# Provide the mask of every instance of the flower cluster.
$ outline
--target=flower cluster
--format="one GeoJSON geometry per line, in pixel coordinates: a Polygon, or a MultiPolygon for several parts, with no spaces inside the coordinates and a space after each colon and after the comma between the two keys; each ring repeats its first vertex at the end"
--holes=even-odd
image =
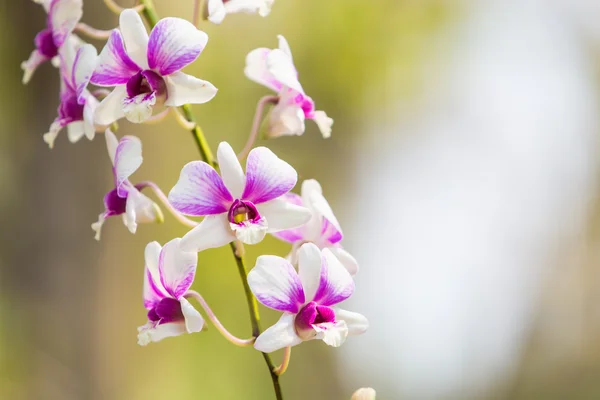
{"type": "MultiPolygon", "coordinates": [[[[296,170],[266,147],[252,147],[257,127],[252,134],[244,171],[240,162],[247,154],[237,155],[227,142],[219,143],[215,161],[203,140],[198,141],[205,159],[186,164],[168,196],[152,181],[132,183],[130,178],[142,164],[142,142],[138,137],[125,135],[118,139],[116,122],[123,118],[138,124],[172,115],[187,128],[202,136],[189,114],[188,104],[200,104],[210,101],[217,93],[216,87],[209,82],[184,73],[182,69],[196,60],[208,43],[208,35],[187,20],[170,17],[158,20],[146,1],[134,9],[125,9],[120,12],[118,28],[105,32],[88,28],[80,22],[83,7],[82,0],[36,0],[48,13],[47,26],[35,38],[35,50],[23,65],[23,82],[28,82],[36,68],[44,61],[51,60],[60,73],[59,113],[42,139],[52,148],[62,128],[66,128],[69,141],[76,142],[84,136],[91,140],[99,133],[104,133],[115,186],[104,195],[104,210],[92,225],[98,241],[102,226],[109,217],[119,215],[130,232],[135,233],[139,223],[156,223],[164,220],[161,206],[141,191],[148,189],[175,218],[191,229],[183,237],[171,240],[162,247],[155,241],[146,246],[143,288],[143,304],[147,311],[147,323],[138,329],[138,344],[143,345],[186,333],[201,332],[205,327],[205,319],[188,299],[195,299],[218,330],[231,342],[241,346],[252,345],[261,352],[268,353],[285,348],[288,362],[290,348],[304,341],[319,339],[337,348],[350,336],[365,332],[369,324],[364,316],[342,309],[339,304],[353,295],[358,264],[355,258],[341,246],[342,230],[318,182],[312,178],[302,182],[300,194],[292,193],[299,177],[296,170]],[[239,340],[222,326],[200,294],[192,290],[199,252],[231,244],[247,285],[248,299],[254,296],[262,305],[282,313],[278,322],[263,332],[254,329],[252,339],[239,340]],[[246,276],[242,246],[259,244],[268,234],[288,243],[292,246],[287,258],[266,254],[258,257],[254,268],[246,276]],[[83,41],[75,32],[107,40],[101,51],[83,41]],[[144,22],[153,28],[148,34],[144,22]],[[187,217],[202,217],[201,222],[187,217]]],[[[266,138],[304,134],[306,119],[314,120],[324,139],[331,136],[333,120],[319,110],[300,84],[288,42],[280,35],[278,49],[257,48],[247,55],[245,73],[248,78],[276,92],[272,108],[265,117],[266,138]]],[[[206,19],[221,24],[226,14],[241,12],[268,15],[274,0],[208,0],[206,19]]],[[[273,374],[283,374],[287,365],[286,360],[273,374]]],[[[256,118],[262,118],[262,108],[258,106],[256,118]]]]}

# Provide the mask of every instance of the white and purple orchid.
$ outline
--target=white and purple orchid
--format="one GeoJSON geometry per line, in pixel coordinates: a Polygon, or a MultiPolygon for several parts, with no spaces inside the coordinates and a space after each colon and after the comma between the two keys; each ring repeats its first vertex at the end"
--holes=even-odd
{"type": "Polygon", "coordinates": [[[256,265],[248,275],[248,283],[257,300],[265,306],[284,313],[277,323],[266,330],[257,338],[254,346],[257,350],[268,353],[283,348],[297,345],[304,341],[318,339],[333,347],[338,347],[343,343],[348,335],[355,335],[363,333],[368,329],[368,320],[360,314],[340,309],[337,304],[349,298],[354,292],[354,282],[352,277],[335,256],[327,249],[320,251],[318,247],[310,242],[300,246],[298,254],[299,264],[298,273],[287,260],[276,256],[259,256],[256,265]]]}
{"type": "Polygon", "coordinates": [[[148,35],[141,18],[136,11],[128,9],[121,12],[119,29],[113,30],[108,42],[101,52],[96,70],[90,80],[94,85],[115,88],[101,103],[96,110],[96,123],[106,126],[123,117],[134,123],[140,123],[151,117],[155,106],[163,104],[169,107],[176,107],[187,103],[200,104],[211,100],[218,91],[211,83],[183,73],[181,69],[196,60],[207,44],[208,36],[185,20],[172,17],[161,19],[148,35]]]}
{"type": "Polygon", "coordinates": [[[61,78],[60,103],[58,110],[58,115],[51,125],[48,132],[43,136],[44,141],[53,149],[55,139],[62,128],[66,127],[69,141],[74,143],[80,140],[84,135],[91,141],[95,135],[94,113],[98,104],[97,99],[86,89],[95,66],[97,55],[96,49],[91,44],[85,44],[79,47],[76,54],[72,43],[67,43],[60,52],[61,66],[60,64],[61,78]]]}
{"type": "Polygon", "coordinates": [[[279,49],[258,48],[252,51],[247,55],[245,73],[248,78],[279,93],[279,103],[272,109],[269,118],[268,129],[266,133],[266,137],[278,137],[284,135],[302,135],[305,131],[305,119],[311,119],[315,121],[325,139],[330,137],[333,120],[327,116],[325,112],[316,110],[313,100],[306,95],[298,79],[298,73],[294,64],[290,48],[285,38],[279,34],[279,49]]]}
{"type": "Polygon", "coordinates": [[[208,20],[216,24],[220,24],[225,18],[226,14],[241,13],[256,13],[263,17],[267,16],[270,12],[274,0],[208,0],[207,8],[208,10],[208,20]]]}
{"type": "Polygon", "coordinates": [[[308,209],[285,201],[281,198],[293,188],[297,181],[297,174],[293,167],[279,158],[268,148],[259,147],[252,150],[247,159],[245,175],[234,151],[228,143],[223,142],[218,146],[217,156],[222,176],[218,175],[214,168],[205,162],[197,161],[188,163],[182,170],[178,181],[169,194],[169,200],[173,207],[183,214],[191,216],[205,216],[204,220],[184,236],[181,243],[183,250],[196,251],[223,246],[237,239],[244,243],[255,244],[261,241],[268,232],[275,232],[300,226],[310,220],[311,214],[308,209]]]}
{"type": "Polygon", "coordinates": [[[83,0],[35,0],[35,2],[42,5],[48,14],[46,28],[39,32],[34,39],[35,47],[28,60],[25,61],[20,65],[24,72],[22,80],[24,84],[28,83],[38,66],[47,61],[52,60],[56,63],[60,49],[69,39],[75,27],[80,20],[83,14],[83,0]]]}
{"type": "Polygon", "coordinates": [[[143,346],[153,342],[157,342],[165,338],[177,336],[186,333],[200,332],[204,325],[204,320],[200,314],[185,297],[186,293],[193,283],[197,264],[197,253],[181,251],[179,244],[181,239],[177,238],[167,243],[162,248],[158,242],[152,242],[147,245],[145,251],[145,265],[143,294],[144,306],[148,311],[148,323],[138,328],[138,344],[143,346]]]}
{"type": "Polygon", "coordinates": [[[321,185],[315,180],[312,179],[303,181],[301,191],[301,196],[294,193],[289,193],[284,195],[283,199],[293,204],[306,207],[312,212],[312,216],[308,223],[298,228],[273,233],[273,236],[292,244],[292,250],[287,258],[294,266],[297,262],[297,251],[303,243],[311,242],[316,245],[321,249],[327,248],[338,258],[351,275],[355,275],[358,271],[359,267],[357,261],[352,255],[342,248],[340,243],[343,237],[343,235],[340,225],[329,204],[323,195],[321,185]]]}
{"type": "Polygon", "coordinates": [[[123,215],[123,221],[131,233],[136,233],[138,223],[151,222],[163,222],[163,216],[159,206],[139,191],[146,186],[142,184],[134,185],[127,179],[142,165],[142,145],[139,138],[132,136],[124,136],[118,141],[115,135],[108,128],[105,133],[108,152],[113,165],[113,172],[115,187],[104,196],[105,211],[100,214],[97,222],[92,224],[92,228],[96,233],[96,240],[100,239],[101,228],[108,217],[119,215],[123,215]]]}

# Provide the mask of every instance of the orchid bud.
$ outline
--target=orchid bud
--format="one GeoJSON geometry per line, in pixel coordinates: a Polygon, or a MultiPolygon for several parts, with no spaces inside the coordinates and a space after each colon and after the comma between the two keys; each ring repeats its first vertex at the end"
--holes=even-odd
{"type": "Polygon", "coordinates": [[[375,400],[376,398],[376,393],[374,389],[370,388],[361,388],[354,393],[351,399],[352,400],[375,400]]]}

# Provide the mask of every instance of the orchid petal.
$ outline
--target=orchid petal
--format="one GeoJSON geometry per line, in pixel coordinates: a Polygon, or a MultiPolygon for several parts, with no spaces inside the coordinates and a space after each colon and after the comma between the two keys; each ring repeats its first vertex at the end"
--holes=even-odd
{"type": "Polygon", "coordinates": [[[358,261],[349,253],[341,247],[327,247],[338,259],[350,274],[352,276],[356,275],[359,269],[358,261]]]}
{"type": "Polygon", "coordinates": [[[226,212],[233,199],[223,181],[213,167],[202,161],[195,161],[185,165],[181,171],[179,180],[169,193],[169,200],[175,209],[187,215],[196,216],[201,216],[219,214],[226,212]]]}
{"type": "Polygon", "coordinates": [[[230,227],[235,234],[237,239],[246,244],[253,245],[258,243],[262,241],[266,235],[267,231],[268,231],[267,222],[264,218],[261,218],[257,221],[246,221],[240,224],[234,223],[230,223],[230,227]]]}
{"type": "Polygon", "coordinates": [[[194,251],[199,252],[211,248],[217,248],[225,245],[235,240],[236,237],[230,228],[229,223],[227,219],[227,215],[224,213],[216,215],[210,215],[204,218],[202,222],[183,237],[180,244],[181,249],[185,251],[194,251]]]}
{"type": "Polygon", "coordinates": [[[220,24],[224,20],[226,13],[224,5],[223,0],[208,0],[208,6],[207,4],[208,12],[208,20],[213,23],[220,24]]]}
{"type": "Polygon", "coordinates": [[[332,127],[334,120],[328,116],[324,111],[315,111],[312,119],[314,120],[318,127],[324,139],[331,138],[332,127]]]}
{"type": "Polygon", "coordinates": [[[217,157],[223,181],[234,199],[240,198],[244,189],[246,179],[240,163],[232,147],[226,142],[221,142],[218,147],[217,152],[217,157]]]}
{"type": "Polygon", "coordinates": [[[250,288],[259,302],[268,307],[275,310],[293,313],[298,313],[305,300],[304,291],[299,277],[292,265],[283,258],[275,256],[265,255],[257,258],[256,265],[249,273],[247,278],[250,288]]]}
{"type": "Polygon", "coordinates": [[[336,320],[345,321],[348,331],[348,335],[358,335],[363,333],[367,331],[369,327],[369,323],[367,319],[361,314],[344,310],[339,308],[333,308],[336,316],[336,320]]]}
{"type": "Polygon", "coordinates": [[[164,104],[167,106],[177,107],[185,104],[202,104],[211,100],[216,94],[218,90],[212,83],[194,77],[179,71],[171,74],[165,77],[167,89],[167,99],[164,104]]]}
{"type": "Polygon", "coordinates": [[[132,97],[127,97],[123,100],[122,107],[125,116],[127,120],[133,123],[141,123],[149,119],[152,115],[153,111],[153,107],[156,103],[156,92],[149,93],[145,93],[132,97]]]}
{"type": "Polygon", "coordinates": [[[83,14],[83,0],[53,0],[48,11],[48,18],[49,26],[52,28],[53,40],[57,48],[60,48],[67,39],[67,38],[73,31],[75,27],[80,20],[83,14]]]}
{"type": "MultiPolygon", "coordinates": [[[[298,73],[294,65],[289,46],[287,48],[281,49],[274,49],[267,55],[267,67],[272,75],[280,82],[284,85],[300,93],[305,93],[298,79],[298,73]]],[[[287,45],[282,35],[278,36],[281,46],[282,40],[287,45]]]]}
{"type": "Polygon", "coordinates": [[[85,132],[85,125],[83,121],[75,121],[70,123],[66,126],[68,139],[71,143],[75,143],[81,139],[84,136],[85,132]]]}
{"type": "Polygon", "coordinates": [[[144,278],[143,293],[144,307],[149,310],[153,308],[161,299],[167,296],[167,293],[160,280],[160,276],[158,268],[159,257],[161,251],[161,247],[157,241],[148,243],[145,249],[145,261],[144,278]]]}
{"type": "Polygon", "coordinates": [[[291,190],[295,185],[297,181],[297,174],[294,168],[284,161],[279,158],[269,149],[265,147],[257,147],[250,152],[247,159],[246,168],[246,182],[242,198],[251,201],[255,204],[263,203],[281,196],[291,190]]]}
{"type": "Polygon", "coordinates": [[[117,149],[119,142],[117,138],[110,128],[105,129],[105,136],[106,144],[108,152],[111,162],[114,167],[115,161],[115,157],[117,149]]]}
{"type": "Polygon", "coordinates": [[[303,286],[306,298],[306,301],[312,301],[316,293],[319,286],[322,264],[322,257],[321,252],[317,246],[311,243],[305,243],[299,248],[295,254],[298,260],[298,273],[303,286]]]}
{"type": "Polygon", "coordinates": [[[282,84],[273,75],[268,69],[267,60],[268,55],[271,51],[271,49],[265,48],[257,48],[249,53],[246,58],[246,64],[244,72],[249,79],[255,82],[273,90],[273,91],[278,92],[282,89],[282,84]]]}
{"type": "Polygon", "coordinates": [[[170,323],[160,324],[156,326],[152,326],[151,323],[138,328],[138,344],[144,346],[152,342],[157,342],[169,337],[179,336],[187,332],[185,322],[172,322],[170,323]]]}
{"type": "Polygon", "coordinates": [[[269,126],[267,134],[268,138],[274,138],[282,136],[301,136],[305,131],[305,115],[301,107],[295,104],[286,103],[284,96],[283,96],[275,107],[272,108],[269,117],[269,126]]]}
{"type": "Polygon", "coordinates": [[[95,130],[94,117],[96,109],[99,103],[94,97],[90,95],[87,99],[83,109],[83,116],[85,125],[84,129],[86,137],[91,141],[95,136],[96,131],[95,130]]]}
{"type": "MultiPolygon", "coordinates": [[[[292,243],[303,240],[304,238],[304,227],[295,228],[283,230],[275,232],[271,232],[273,236],[279,239],[287,242],[292,243]]],[[[298,206],[303,206],[302,198],[298,195],[290,192],[280,197],[279,200],[298,206]]],[[[263,205],[260,207],[264,207],[264,203],[263,205]]]]}
{"type": "Polygon", "coordinates": [[[345,341],[348,335],[348,328],[345,321],[337,321],[334,323],[328,323],[313,325],[313,329],[317,332],[315,339],[320,339],[324,341],[327,345],[334,347],[340,347],[345,341]]]}
{"type": "Polygon", "coordinates": [[[323,195],[321,186],[315,179],[307,179],[302,184],[302,196],[304,204],[313,211],[317,218],[309,223],[308,230],[312,233],[311,237],[315,236],[326,240],[333,244],[342,240],[342,231],[340,225],[329,204],[323,195]],[[322,221],[321,217],[326,220],[322,221]]]}
{"type": "Polygon", "coordinates": [[[141,70],[140,66],[133,61],[130,57],[124,46],[123,38],[120,31],[115,28],[112,32],[106,44],[102,50],[98,58],[96,68],[90,80],[94,84],[98,86],[107,86],[107,87],[126,84],[132,76],[141,70]]]}
{"type": "Polygon", "coordinates": [[[169,17],[161,19],[151,31],[148,44],[148,62],[149,68],[158,72],[163,76],[171,74],[180,70],[197,59],[207,44],[208,38],[207,34],[197,29],[192,23],[180,18],[169,17]]]}
{"type": "Polygon", "coordinates": [[[288,56],[293,62],[293,58],[289,44],[283,35],[277,35],[278,40],[278,44],[279,50],[280,50],[288,56]]]}
{"type": "Polygon", "coordinates": [[[168,293],[176,299],[180,299],[190,287],[194,279],[198,260],[197,253],[193,252],[186,252],[181,250],[179,246],[181,239],[177,238],[165,244],[160,254],[159,263],[159,270],[161,282],[168,293]]]}
{"type": "Polygon", "coordinates": [[[99,215],[97,222],[92,223],[91,226],[92,229],[95,233],[95,240],[99,241],[101,237],[101,230],[104,223],[107,217],[106,213],[104,212],[100,214],[99,215]]]}
{"type": "Polygon", "coordinates": [[[277,323],[265,330],[256,340],[254,344],[254,348],[262,352],[269,353],[283,348],[297,345],[301,343],[302,339],[297,334],[294,326],[295,314],[284,313],[277,323]]]}
{"type": "Polygon", "coordinates": [[[55,120],[50,126],[48,132],[43,135],[43,139],[45,143],[47,143],[50,149],[54,148],[54,143],[59,133],[63,126],[60,120],[55,120]]]}
{"type": "Polygon", "coordinates": [[[149,39],[146,29],[140,16],[135,10],[127,9],[120,13],[119,24],[120,31],[122,32],[123,38],[127,52],[131,59],[142,69],[148,69],[147,55],[147,51],[149,39]]]}
{"type": "Polygon", "coordinates": [[[124,136],[120,140],[115,152],[114,165],[115,184],[120,197],[126,197],[128,188],[124,187],[124,183],[128,178],[132,174],[141,166],[143,160],[142,155],[142,144],[140,139],[134,136],[124,136]]]}
{"type": "Polygon", "coordinates": [[[322,254],[322,263],[321,267],[319,285],[313,299],[318,304],[326,306],[331,306],[339,303],[351,296],[354,291],[355,284],[351,275],[329,249],[323,249],[322,254]]]}
{"type": "Polygon", "coordinates": [[[48,58],[35,48],[32,52],[28,60],[21,63],[21,68],[24,72],[22,80],[22,84],[27,84],[30,80],[33,74],[38,67],[40,65],[48,60],[48,58]]]}
{"type": "Polygon", "coordinates": [[[96,124],[101,125],[109,125],[119,119],[124,117],[123,104],[124,99],[127,97],[126,86],[122,85],[117,87],[101,101],[96,110],[94,118],[96,124]]]}
{"type": "Polygon", "coordinates": [[[123,216],[124,223],[132,234],[136,232],[138,223],[161,222],[165,219],[164,218],[160,209],[152,200],[140,192],[137,188],[133,187],[133,188],[128,189],[126,203],[126,210],[123,216]]]}
{"type": "Polygon", "coordinates": [[[183,297],[179,299],[181,306],[182,313],[185,319],[185,324],[187,332],[188,333],[200,332],[204,326],[204,320],[200,313],[196,310],[186,298],[183,297]]]}
{"type": "Polygon", "coordinates": [[[87,91],[86,89],[94,72],[98,55],[95,47],[89,44],[85,44],[78,49],[72,67],[71,77],[72,81],[71,83],[77,94],[78,103],[83,104],[85,103],[87,91]]]}
{"type": "Polygon", "coordinates": [[[310,220],[311,216],[311,211],[304,207],[295,205],[280,199],[276,199],[257,205],[257,207],[260,214],[266,219],[269,233],[300,227],[310,220]]]}

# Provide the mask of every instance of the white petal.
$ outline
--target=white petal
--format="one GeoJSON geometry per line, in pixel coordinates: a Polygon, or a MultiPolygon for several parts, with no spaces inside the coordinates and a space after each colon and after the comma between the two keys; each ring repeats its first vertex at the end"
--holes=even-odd
{"type": "Polygon", "coordinates": [[[66,127],[67,129],[67,134],[68,138],[71,143],[75,143],[81,139],[84,136],[85,132],[85,126],[84,121],[77,121],[69,123],[66,127]]]}
{"type": "Polygon", "coordinates": [[[267,231],[267,222],[265,218],[261,218],[259,221],[253,222],[247,221],[241,224],[230,223],[230,227],[235,234],[237,239],[246,244],[253,245],[258,243],[262,241],[266,235],[267,231]]]}
{"type": "Polygon", "coordinates": [[[98,221],[91,224],[92,231],[93,229],[95,233],[95,240],[99,241],[101,236],[101,229],[106,219],[106,217],[104,213],[100,213],[102,214],[99,214],[98,221]]]}
{"type": "Polygon", "coordinates": [[[127,196],[126,207],[126,211],[123,215],[123,219],[126,226],[127,226],[131,233],[135,233],[137,229],[137,224],[139,223],[162,222],[164,218],[160,209],[152,200],[143,194],[136,188],[130,188],[127,196]]]}
{"type": "Polygon", "coordinates": [[[332,130],[333,120],[332,118],[328,117],[324,111],[318,111],[320,110],[314,112],[314,116],[313,119],[317,125],[324,139],[325,138],[330,138],[332,130]]]}
{"type": "Polygon", "coordinates": [[[186,329],[188,333],[200,332],[204,326],[204,320],[200,313],[192,306],[188,300],[183,297],[179,299],[181,305],[181,309],[185,319],[185,323],[186,329]]]}
{"type": "Polygon", "coordinates": [[[83,0],[55,0],[51,2],[49,13],[49,21],[52,28],[53,40],[56,46],[60,48],[67,39],[67,38],[73,31],[76,25],[81,19],[83,12],[83,0]]]}
{"type": "Polygon", "coordinates": [[[76,90],[79,104],[83,104],[86,98],[85,94],[89,93],[86,89],[93,73],[95,69],[98,55],[95,47],[89,44],[85,44],[79,48],[76,54],[72,67],[71,77],[72,81],[72,87],[76,90]]]}
{"type": "Polygon", "coordinates": [[[222,0],[208,0],[208,20],[216,24],[220,24],[224,20],[226,13],[224,5],[222,0]]]}
{"type": "Polygon", "coordinates": [[[363,333],[367,331],[369,327],[369,323],[367,319],[361,314],[340,309],[336,307],[334,310],[336,316],[336,320],[345,321],[348,331],[348,335],[358,335],[363,333]]]}
{"type": "Polygon", "coordinates": [[[180,106],[184,104],[202,104],[211,100],[216,94],[218,89],[208,81],[205,81],[179,71],[164,77],[167,87],[167,99],[165,103],[166,106],[180,106]]]}
{"type": "Polygon", "coordinates": [[[119,119],[124,117],[123,102],[127,95],[126,87],[124,84],[120,86],[116,86],[114,90],[102,100],[96,109],[95,116],[95,123],[99,125],[109,125],[119,119]]]}
{"type": "Polygon", "coordinates": [[[36,49],[32,51],[32,52],[28,60],[21,62],[21,68],[24,72],[22,80],[22,84],[27,84],[30,80],[38,66],[49,59],[36,49]]]}
{"type": "Polygon", "coordinates": [[[259,204],[256,206],[260,214],[266,219],[268,227],[268,232],[275,232],[298,227],[303,225],[310,219],[312,214],[309,209],[285,201],[279,198],[267,202],[259,204]]]}
{"type": "Polygon", "coordinates": [[[256,265],[249,273],[247,279],[249,287],[259,302],[268,307],[275,310],[296,314],[305,303],[305,297],[301,282],[297,273],[291,264],[283,258],[269,255],[264,255],[257,258],[256,265]]]}
{"type": "Polygon", "coordinates": [[[186,333],[186,327],[184,322],[174,322],[172,323],[161,324],[155,327],[150,323],[142,327],[138,328],[138,344],[144,346],[152,342],[157,342],[165,338],[178,336],[186,333]]]}
{"type": "Polygon", "coordinates": [[[251,80],[267,87],[278,93],[282,89],[282,85],[271,73],[268,68],[267,61],[268,54],[271,52],[271,49],[265,48],[258,48],[251,51],[246,57],[246,63],[244,71],[245,75],[251,80]]]}
{"type": "Polygon", "coordinates": [[[236,154],[230,145],[226,142],[221,142],[218,147],[217,152],[217,158],[221,172],[221,176],[225,185],[234,199],[239,199],[242,194],[246,182],[246,178],[236,154]]]}
{"type": "Polygon", "coordinates": [[[304,290],[307,302],[312,300],[318,289],[320,281],[322,262],[321,253],[318,247],[311,243],[306,243],[301,246],[297,253],[298,261],[298,271],[304,290]]]}
{"type": "Polygon", "coordinates": [[[108,153],[110,158],[113,165],[114,167],[116,151],[119,143],[117,138],[110,128],[105,129],[105,136],[108,153]]]}
{"type": "Polygon", "coordinates": [[[158,242],[154,241],[147,244],[144,254],[146,266],[147,266],[149,270],[157,285],[160,285],[160,289],[164,289],[160,281],[159,268],[159,258],[162,247],[158,242]]]}
{"type": "Polygon", "coordinates": [[[120,20],[119,25],[128,55],[135,63],[143,69],[148,69],[147,52],[149,37],[145,27],[141,18],[135,10],[127,9],[120,14],[120,20]]]}
{"type": "Polygon", "coordinates": [[[323,195],[321,185],[315,179],[308,179],[303,182],[301,191],[302,195],[303,204],[309,208],[317,218],[313,218],[307,225],[307,233],[309,233],[311,238],[320,238],[323,223],[322,218],[324,218],[333,225],[334,231],[337,234],[341,237],[342,231],[340,225],[329,204],[323,195]]]}
{"type": "Polygon", "coordinates": [[[338,321],[335,323],[328,323],[313,325],[313,327],[317,333],[315,339],[320,339],[324,341],[327,345],[334,347],[340,347],[345,341],[348,335],[348,327],[344,321],[338,321]]]}
{"type": "Polygon", "coordinates": [[[114,173],[116,186],[120,197],[125,197],[127,194],[127,189],[125,183],[128,179],[141,165],[143,161],[142,152],[142,144],[140,139],[134,136],[127,135],[120,139],[115,153],[114,162],[114,173]]]}
{"type": "Polygon", "coordinates": [[[149,119],[152,115],[153,111],[153,107],[156,103],[156,92],[145,93],[132,97],[126,97],[123,101],[123,112],[128,121],[135,123],[141,123],[149,119]]]}
{"type": "Polygon", "coordinates": [[[236,238],[229,225],[226,214],[212,215],[205,217],[203,221],[184,236],[181,241],[180,246],[183,251],[194,251],[199,252],[211,248],[217,248],[227,244],[235,240],[236,238]]]}
{"type": "Polygon", "coordinates": [[[301,343],[302,339],[296,334],[294,324],[296,314],[284,313],[277,323],[266,330],[257,338],[254,347],[261,352],[269,353],[289,346],[294,346],[301,343]]]}
{"type": "Polygon", "coordinates": [[[165,244],[160,253],[159,264],[160,279],[164,287],[170,295],[179,300],[187,291],[193,282],[195,275],[198,260],[198,256],[196,252],[188,252],[181,250],[180,245],[181,238],[176,238],[165,244]]]}
{"type": "Polygon", "coordinates": [[[269,70],[274,77],[285,86],[286,86],[300,93],[305,93],[298,79],[298,73],[294,65],[291,55],[280,49],[274,49],[267,55],[267,65],[269,70]]]}
{"type": "Polygon", "coordinates": [[[96,108],[99,103],[97,101],[93,96],[89,95],[84,106],[83,112],[84,124],[85,124],[84,129],[86,137],[92,141],[95,136],[96,130],[95,132],[94,116],[96,108]]]}
{"type": "Polygon", "coordinates": [[[350,275],[355,276],[359,269],[358,261],[349,253],[341,247],[327,247],[338,259],[350,274],[350,275]]]}
{"type": "Polygon", "coordinates": [[[313,300],[321,305],[328,306],[332,306],[345,300],[353,294],[355,288],[355,284],[351,275],[336,257],[335,257],[328,248],[322,250],[322,257],[323,261],[320,276],[319,286],[313,300]]]}
{"type": "Polygon", "coordinates": [[[280,99],[280,102],[274,107],[272,109],[269,116],[269,127],[266,136],[269,138],[274,138],[282,136],[297,136],[302,135],[305,131],[305,116],[303,110],[298,106],[294,104],[288,104],[280,99]]]}
{"type": "Polygon", "coordinates": [[[58,121],[54,121],[51,125],[48,132],[43,135],[43,139],[48,145],[51,150],[54,146],[54,143],[62,127],[61,123],[58,121]]]}
{"type": "Polygon", "coordinates": [[[290,57],[291,60],[293,61],[291,50],[287,41],[283,35],[278,35],[278,45],[280,50],[290,57]]]}

